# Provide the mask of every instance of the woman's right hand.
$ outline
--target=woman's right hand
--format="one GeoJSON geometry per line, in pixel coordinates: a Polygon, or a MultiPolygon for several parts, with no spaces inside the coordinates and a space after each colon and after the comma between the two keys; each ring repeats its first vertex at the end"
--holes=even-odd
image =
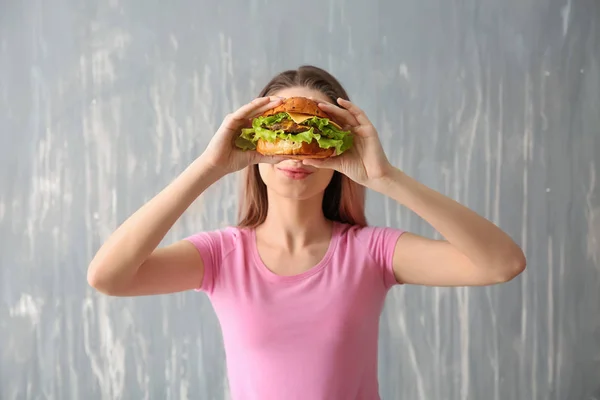
{"type": "Polygon", "coordinates": [[[178,292],[196,287],[203,278],[203,262],[197,250],[188,241],[181,241],[158,250],[159,245],[173,225],[196,198],[207,188],[222,176],[256,163],[274,163],[280,161],[274,158],[262,156],[254,151],[243,151],[237,148],[234,143],[242,128],[248,126],[251,119],[276,106],[282,101],[278,98],[261,98],[253,101],[227,116],[202,155],[165,188],[120,225],[97,252],[88,269],[88,281],[91,286],[106,294],[121,296],[128,296],[178,292]]]}
{"type": "Polygon", "coordinates": [[[209,143],[202,156],[203,160],[211,167],[221,171],[225,174],[236,172],[250,165],[261,163],[276,163],[281,161],[283,157],[264,156],[254,151],[245,151],[238,148],[234,145],[235,140],[241,133],[241,128],[246,128],[251,126],[251,120],[264,112],[277,106],[281,103],[282,99],[277,97],[263,97],[258,98],[243,106],[233,113],[226,116],[221,125],[209,143]]]}

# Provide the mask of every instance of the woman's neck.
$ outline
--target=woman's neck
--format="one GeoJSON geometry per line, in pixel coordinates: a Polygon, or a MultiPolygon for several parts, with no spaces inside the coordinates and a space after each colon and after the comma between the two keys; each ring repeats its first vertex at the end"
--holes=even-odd
{"type": "Polygon", "coordinates": [[[269,195],[269,200],[268,211],[266,219],[257,229],[257,235],[268,235],[269,241],[275,245],[287,248],[291,250],[303,247],[321,240],[329,240],[331,236],[332,222],[326,219],[322,210],[322,195],[310,199],[300,200],[277,197],[269,195]]]}

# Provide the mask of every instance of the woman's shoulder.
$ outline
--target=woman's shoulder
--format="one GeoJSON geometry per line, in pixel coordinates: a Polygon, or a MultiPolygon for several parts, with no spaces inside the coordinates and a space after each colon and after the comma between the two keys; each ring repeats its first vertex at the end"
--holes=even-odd
{"type": "Polygon", "coordinates": [[[346,257],[357,257],[363,254],[368,254],[373,263],[381,268],[384,274],[387,288],[392,286],[395,281],[394,275],[392,270],[393,266],[393,257],[398,239],[405,231],[397,228],[382,226],[367,226],[344,224],[338,224],[339,240],[340,244],[345,247],[343,252],[346,257]]]}
{"type": "Polygon", "coordinates": [[[359,239],[370,236],[377,235],[388,232],[403,232],[403,230],[398,228],[390,227],[386,226],[368,225],[362,225],[352,224],[340,222],[334,222],[336,226],[337,231],[340,235],[347,236],[359,239]]]}
{"type": "Polygon", "coordinates": [[[203,230],[195,233],[186,238],[188,240],[194,243],[204,242],[206,243],[210,243],[211,247],[219,247],[222,253],[227,253],[234,249],[243,249],[246,242],[246,239],[252,235],[252,229],[235,226],[226,226],[208,230],[203,230]]]}
{"type": "Polygon", "coordinates": [[[359,225],[336,222],[337,231],[340,239],[350,242],[356,242],[361,245],[370,247],[379,245],[382,242],[395,242],[404,231],[404,230],[397,228],[385,226],[369,225],[359,225]]]}

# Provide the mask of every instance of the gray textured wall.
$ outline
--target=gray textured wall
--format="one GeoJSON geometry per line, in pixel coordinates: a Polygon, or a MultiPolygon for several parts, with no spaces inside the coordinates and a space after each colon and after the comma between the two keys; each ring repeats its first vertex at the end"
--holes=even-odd
{"type": "MultiPolygon", "coordinates": [[[[190,293],[150,298],[114,299],[98,295],[86,286],[86,266],[98,247],[117,224],[158,191],[200,153],[223,116],[251,98],[273,73],[308,62],[328,68],[345,83],[353,99],[369,113],[394,164],[431,186],[463,202],[497,222],[523,245],[530,265],[525,274],[509,284],[491,288],[397,288],[391,291],[382,320],[380,376],[383,399],[485,400],[588,399],[600,386],[600,95],[600,3],[594,0],[403,0],[399,1],[317,0],[290,3],[273,0],[232,1],[64,0],[0,1],[0,399],[227,399],[227,384],[220,331],[212,309],[204,294],[190,293]]],[[[168,237],[168,242],[198,230],[234,223],[237,181],[233,176],[215,186],[193,206],[168,237]]],[[[368,206],[370,221],[432,235],[429,226],[392,202],[372,194],[368,206]]]]}

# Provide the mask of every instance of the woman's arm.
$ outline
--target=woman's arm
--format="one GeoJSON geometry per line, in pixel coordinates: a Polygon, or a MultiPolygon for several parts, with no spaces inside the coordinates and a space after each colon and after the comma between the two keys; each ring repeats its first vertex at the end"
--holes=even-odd
{"type": "Polygon", "coordinates": [[[354,146],[341,156],[320,160],[303,160],[305,164],[323,168],[331,168],[344,174],[356,182],[389,196],[407,207],[427,221],[444,237],[447,241],[432,240],[408,233],[402,234],[396,245],[393,260],[395,276],[399,282],[426,285],[449,286],[486,285],[508,281],[524,270],[526,261],[522,251],[506,234],[493,224],[469,209],[412,179],[390,164],[380,143],[376,129],[362,110],[349,101],[338,99],[339,106],[321,102],[320,107],[354,133],[354,146]]]}
{"type": "Polygon", "coordinates": [[[181,241],[161,249],[155,250],[167,233],[184,212],[201,193],[223,175],[205,163],[200,157],[169,185],[132,215],[113,233],[95,255],[88,269],[88,283],[102,293],[119,296],[128,296],[176,292],[190,289],[200,286],[203,274],[203,265],[201,257],[191,243],[181,241]]]}
{"type": "Polygon", "coordinates": [[[394,199],[420,216],[442,235],[447,240],[433,240],[409,233],[402,234],[396,245],[393,260],[393,265],[396,278],[400,283],[437,286],[474,286],[495,284],[509,281],[525,270],[526,260],[521,248],[504,232],[491,222],[464,206],[416,181],[392,166],[387,174],[372,183],[371,188],[394,199]]]}
{"type": "Polygon", "coordinates": [[[204,153],[170,184],[151,200],[132,215],[113,233],[99,250],[89,265],[87,278],[90,285],[103,293],[116,296],[134,296],[177,292],[200,287],[204,273],[203,255],[199,254],[194,245],[186,241],[180,241],[158,250],[157,247],[174,224],[197,197],[211,185],[223,176],[252,164],[278,162],[276,158],[263,156],[253,151],[244,152],[234,147],[233,143],[241,128],[249,123],[249,119],[279,104],[281,100],[277,98],[259,98],[245,105],[232,114],[228,115],[211,140],[204,153]]]}

